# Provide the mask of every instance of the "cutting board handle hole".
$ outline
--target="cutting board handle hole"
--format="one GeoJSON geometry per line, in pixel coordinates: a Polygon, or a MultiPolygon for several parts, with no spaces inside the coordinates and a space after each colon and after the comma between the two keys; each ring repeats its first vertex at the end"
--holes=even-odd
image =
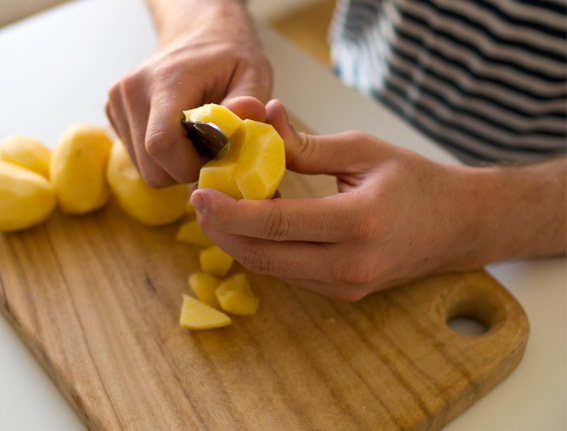
{"type": "Polygon", "coordinates": [[[448,327],[458,334],[466,336],[479,336],[483,335],[487,332],[489,328],[483,321],[478,318],[474,316],[468,315],[458,315],[450,317],[447,321],[448,327]]]}

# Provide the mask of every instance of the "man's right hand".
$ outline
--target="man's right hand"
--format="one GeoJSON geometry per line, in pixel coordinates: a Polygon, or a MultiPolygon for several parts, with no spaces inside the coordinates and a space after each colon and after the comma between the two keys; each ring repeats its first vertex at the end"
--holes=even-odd
{"type": "Polygon", "coordinates": [[[110,90],[106,110],[108,116],[114,128],[128,149],[133,160],[147,183],[155,187],[163,187],[177,182],[186,183],[196,181],[200,167],[205,161],[190,143],[181,124],[182,111],[208,103],[231,104],[231,100],[239,96],[252,96],[265,103],[270,98],[272,89],[272,69],[262,49],[254,28],[241,4],[234,0],[210,0],[206,2],[191,0],[172,1],[152,0],[151,4],[160,36],[160,47],[153,55],[114,84],[110,90]]]}

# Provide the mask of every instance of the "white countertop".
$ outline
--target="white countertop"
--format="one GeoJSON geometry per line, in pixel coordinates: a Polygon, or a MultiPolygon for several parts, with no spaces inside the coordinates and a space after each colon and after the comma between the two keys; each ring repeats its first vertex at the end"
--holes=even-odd
{"type": "MultiPolygon", "coordinates": [[[[67,4],[0,30],[0,139],[14,133],[36,136],[52,146],[64,129],[72,123],[83,122],[105,125],[104,105],[108,88],[118,78],[150,54],[156,46],[155,34],[143,0],[82,0],[67,4]]],[[[524,359],[512,375],[445,428],[450,431],[566,430],[566,339],[566,258],[535,260],[493,265],[487,269],[516,296],[527,312],[531,327],[530,337],[524,359]]],[[[363,130],[442,162],[452,162],[450,156],[374,102],[346,88],[324,68],[290,45],[272,31],[260,26],[265,47],[273,61],[276,77],[275,97],[280,98],[296,116],[318,133],[331,133],[348,129],[363,130]]],[[[0,316],[0,428],[12,431],[74,431],[85,429],[52,382],[5,319],[0,316]]]]}

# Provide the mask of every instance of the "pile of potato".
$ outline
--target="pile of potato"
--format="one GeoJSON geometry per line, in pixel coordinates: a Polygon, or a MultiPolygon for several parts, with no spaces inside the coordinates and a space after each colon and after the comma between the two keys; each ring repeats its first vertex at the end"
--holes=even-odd
{"type": "Polygon", "coordinates": [[[0,231],[15,231],[29,228],[44,222],[58,205],[62,212],[78,215],[89,213],[105,206],[112,192],[117,198],[122,208],[130,215],[146,225],[155,226],[167,224],[178,220],[185,212],[189,191],[187,185],[176,185],[160,189],[153,189],[144,182],[120,141],[113,142],[103,129],[87,124],[78,124],[67,129],[57,143],[53,153],[37,139],[13,135],[0,144],[0,231]]]}
{"type": "MultiPolygon", "coordinates": [[[[199,255],[199,259],[202,272],[192,274],[188,279],[189,285],[197,297],[197,299],[185,294],[180,319],[181,326],[190,329],[206,329],[226,326],[232,323],[231,318],[223,312],[243,316],[256,314],[259,307],[259,300],[255,295],[245,273],[238,273],[225,279],[234,262],[233,258],[217,246],[201,231],[195,218],[184,223],[179,229],[175,239],[179,241],[186,242],[202,248],[199,255]]],[[[195,209],[188,203],[188,214],[194,214],[195,209]]]]}

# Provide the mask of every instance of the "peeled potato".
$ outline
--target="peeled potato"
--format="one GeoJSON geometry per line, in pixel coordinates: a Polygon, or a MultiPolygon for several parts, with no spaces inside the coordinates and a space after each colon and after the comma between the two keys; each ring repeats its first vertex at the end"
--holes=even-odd
{"type": "Polygon", "coordinates": [[[232,323],[231,318],[223,312],[211,307],[188,295],[183,295],[183,303],[180,318],[180,325],[188,329],[207,329],[221,327],[229,325],[232,323]]]}
{"type": "Polygon", "coordinates": [[[236,199],[265,199],[272,198],[282,180],[285,173],[285,149],[283,140],[271,125],[251,120],[244,120],[241,125],[230,137],[227,151],[223,156],[210,161],[201,168],[199,179],[199,188],[210,188],[221,191],[236,199]]]}
{"type": "Polygon", "coordinates": [[[58,142],[51,159],[50,168],[50,177],[55,188],[59,203],[62,211],[73,214],[84,214],[103,207],[109,198],[110,192],[105,175],[110,150],[112,143],[110,139],[102,129],[86,124],[80,124],[68,128],[58,142]]]}
{"type": "Polygon", "coordinates": [[[218,302],[223,310],[238,315],[252,315],[256,313],[259,307],[259,300],[255,295],[244,273],[240,273],[233,276],[220,283],[215,292],[218,302]]]}
{"type": "Polygon", "coordinates": [[[230,269],[233,263],[234,259],[229,255],[217,246],[211,246],[201,251],[199,256],[201,268],[204,273],[211,274],[220,277],[224,277],[230,269]]]}
{"type": "Polygon", "coordinates": [[[49,179],[49,168],[51,156],[51,152],[40,140],[30,137],[16,135],[12,135],[5,139],[0,145],[0,161],[6,161],[20,166],[37,173],[49,179]]]}
{"type": "Polygon", "coordinates": [[[208,238],[201,230],[196,219],[194,219],[189,221],[182,224],[178,231],[176,235],[176,241],[186,242],[191,244],[205,247],[209,247],[214,245],[213,241],[208,238]]]}
{"type": "Polygon", "coordinates": [[[129,215],[148,226],[156,226],[168,224],[177,220],[186,213],[189,190],[187,185],[179,184],[159,189],[152,188],[143,180],[136,167],[131,160],[129,154],[124,146],[120,141],[116,141],[112,147],[106,177],[110,186],[120,205],[129,215]]]}
{"type": "Polygon", "coordinates": [[[56,206],[56,196],[52,184],[44,177],[36,173],[11,163],[0,161],[0,231],[11,231],[25,229],[41,223],[49,216],[56,206]]]}
{"type": "Polygon", "coordinates": [[[195,293],[200,301],[214,308],[221,308],[215,294],[215,290],[221,282],[220,279],[213,275],[205,273],[194,273],[188,278],[188,282],[191,288],[195,293]]]}

